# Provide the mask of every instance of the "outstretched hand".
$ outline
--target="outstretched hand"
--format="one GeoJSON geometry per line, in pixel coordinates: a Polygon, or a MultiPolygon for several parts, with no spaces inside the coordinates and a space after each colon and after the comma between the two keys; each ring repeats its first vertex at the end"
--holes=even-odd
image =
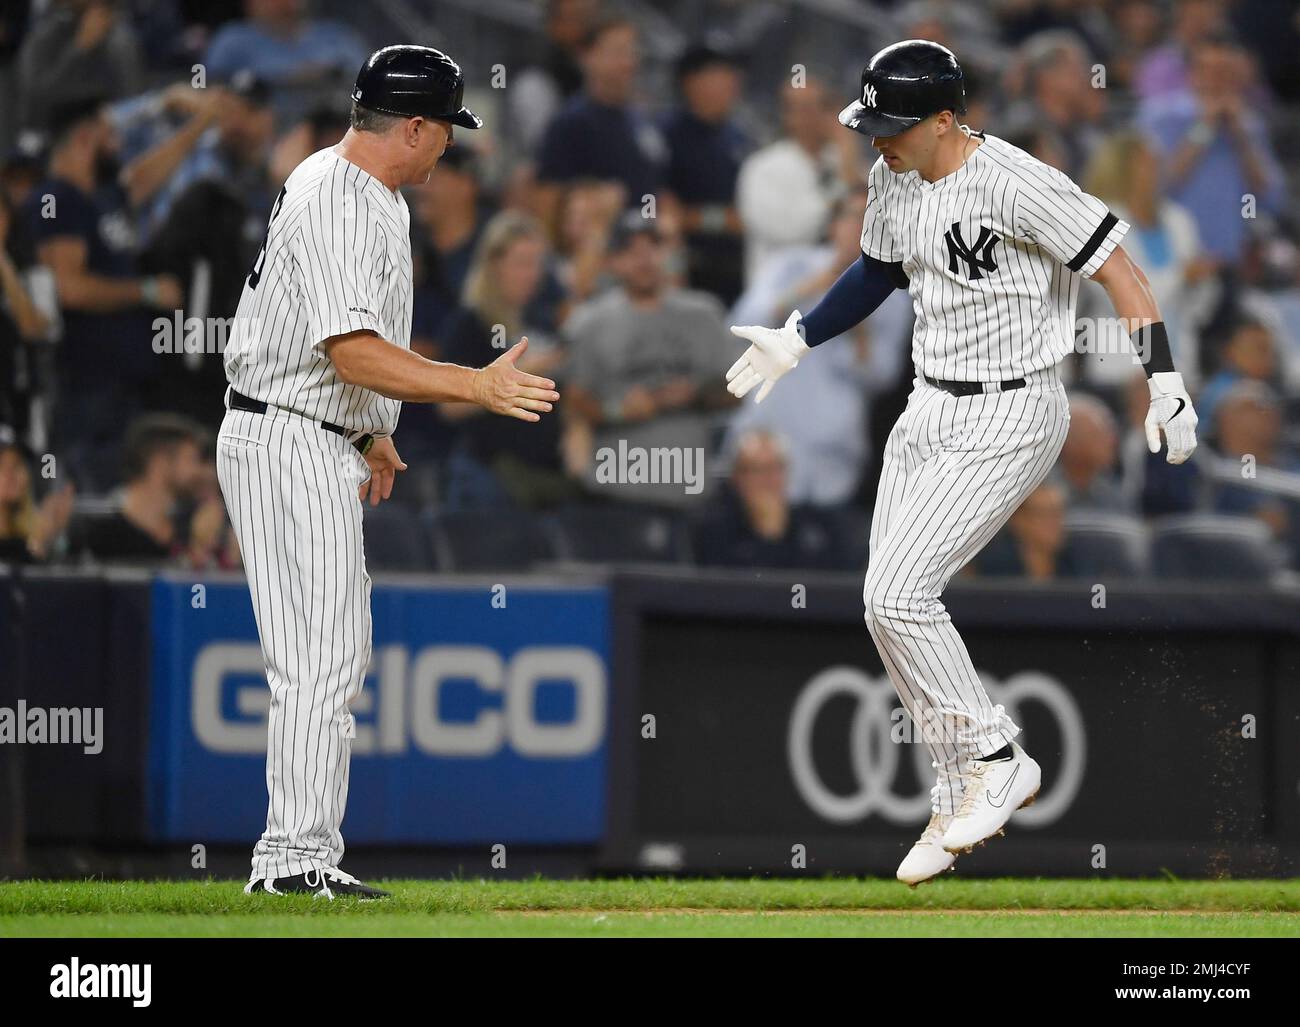
{"type": "Polygon", "coordinates": [[[795,310],[781,329],[773,329],[761,326],[731,326],[731,333],[750,342],[750,346],[726,373],[728,392],[741,399],[755,386],[762,383],[755,402],[762,402],[782,376],[795,367],[800,359],[809,349],[799,333],[800,312],[795,310]]]}
{"type": "Polygon", "coordinates": [[[528,341],[524,336],[518,343],[492,363],[478,372],[475,384],[475,402],[491,412],[533,422],[540,420],[540,413],[551,412],[553,403],[560,399],[553,380],[522,372],[516,366],[516,362],[527,351],[528,341]]]}

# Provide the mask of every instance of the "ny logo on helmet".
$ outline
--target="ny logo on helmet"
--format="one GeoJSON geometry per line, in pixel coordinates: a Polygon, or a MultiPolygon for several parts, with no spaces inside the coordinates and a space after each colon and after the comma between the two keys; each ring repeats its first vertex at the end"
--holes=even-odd
{"type": "Polygon", "coordinates": [[[877,92],[875,86],[868,84],[864,87],[863,100],[863,104],[868,107],[875,108],[877,103],[877,92]]]}
{"type": "Polygon", "coordinates": [[[988,226],[981,226],[979,236],[972,245],[967,245],[962,234],[960,224],[955,222],[944,236],[948,252],[950,273],[957,274],[959,259],[966,263],[968,277],[971,281],[983,278],[981,271],[990,273],[997,270],[997,264],[993,256],[993,249],[1000,240],[988,226]]]}

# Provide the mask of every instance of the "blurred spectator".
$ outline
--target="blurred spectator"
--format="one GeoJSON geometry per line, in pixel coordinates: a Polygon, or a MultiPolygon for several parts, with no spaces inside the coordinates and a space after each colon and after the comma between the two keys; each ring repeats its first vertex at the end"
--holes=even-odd
{"type": "Polygon", "coordinates": [[[708,492],[707,476],[699,493],[687,494],[680,485],[620,483],[601,487],[595,476],[600,451],[672,449],[682,456],[712,455],[714,412],[735,404],[725,387],[725,372],[735,358],[720,303],[708,294],[672,288],[666,266],[667,252],[656,222],[629,210],[621,219],[610,242],[610,263],[622,287],[609,290],[574,312],[564,329],[572,347],[564,402],[575,438],[593,440],[582,454],[573,442],[567,465],[595,487],[622,501],[687,506],[708,492]]]}
{"type": "Polygon", "coordinates": [[[1262,118],[1244,99],[1249,67],[1241,50],[1225,36],[1212,36],[1197,43],[1191,53],[1190,88],[1157,99],[1141,108],[1140,125],[1158,149],[1170,197],[1187,208],[1195,219],[1202,244],[1212,257],[1234,264],[1242,258],[1253,217],[1277,210],[1284,196],[1283,179],[1262,118]],[[1248,198],[1255,210],[1250,216],[1243,206],[1248,198]]]}
{"type": "MultiPolygon", "coordinates": [[[[1188,382],[1197,382],[1201,365],[1198,341],[1200,322],[1207,317],[1215,292],[1213,275],[1219,265],[1203,251],[1194,221],[1188,211],[1164,197],[1161,186],[1159,158],[1141,134],[1128,129],[1108,137],[1091,160],[1082,183],[1083,189],[1103,200],[1116,216],[1132,225],[1123,242],[1127,252],[1144,271],[1168,331],[1175,364],[1188,382]]],[[[1130,327],[1116,322],[1109,299],[1099,285],[1089,282],[1080,290],[1079,321],[1090,317],[1097,341],[1107,343],[1096,348],[1087,366],[1088,377],[1097,384],[1116,385],[1128,381],[1134,357],[1129,343],[1130,327]],[[1103,337],[1102,318],[1115,329],[1103,337]]]]}
{"type": "Polygon", "coordinates": [[[130,214],[117,182],[114,136],[97,102],[91,101],[64,108],[56,115],[46,180],[33,190],[24,213],[39,261],[53,271],[63,315],[63,332],[58,359],[60,390],[58,443],[71,449],[74,468],[80,476],[110,465],[123,427],[138,409],[143,385],[153,368],[148,308],[175,312],[183,302],[179,281],[170,274],[142,277],[137,266],[137,242],[130,214]]]}
{"type": "Polygon", "coordinates": [[[743,282],[743,250],[740,221],[735,206],[736,184],[741,162],[751,145],[748,138],[732,119],[742,84],[742,71],[735,57],[726,52],[702,46],[690,48],[678,63],[677,74],[682,105],[669,116],[664,129],[669,152],[666,184],[681,203],[688,258],[688,279],[692,287],[709,291],[729,305],[739,296],[743,282]]]}
{"type": "Polygon", "coordinates": [[[188,420],[170,415],[156,414],[140,418],[128,426],[123,452],[124,483],[120,508],[109,516],[91,521],[82,543],[91,556],[103,562],[163,562],[184,554],[188,539],[188,525],[178,523],[178,513],[203,484],[202,429],[188,420]]]}
{"type": "Polygon", "coordinates": [[[582,49],[584,42],[597,20],[600,8],[599,0],[545,0],[541,41],[529,39],[526,57],[513,63],[520,68],[507,91],[507,112],[511,141],[524,152],[531,153],[536,149],[550,123],[563,106],[583,85],[582,49]]]}
{"type": "Polygon", "coordinates": [[[19,1],[6,4],[0,11],[0,95],[11,98],[10,102],[0,105],[0,153],[8,150],[15,138],[21,113],[18,102],[20,97],[18,71],[18,53],[29,29],[30,3],[19,1]]]}
{"type": "Polygon", "coordinates": [[[0,424],[21,429],[27,426],[26,404],[32,373],[32,361],[27,347],[48,337],[49,322],[33,300],[18,263],[19,258],[10,242],[15,221],[7,197],[0,194],[0,424]]]}
{"type": "Polygon", "coordinates": [[[1144,371],[1132,372],[1124,394],[1124,408],[1126,415],[1126,427],[1119,449],[1121,484],[1125,507],[1147,517],[1193,512],[1198,507],[1202,483],[1201,473],[1195,459],[1179,466],[1169,465],[1163,451],[1154,454],[1149,451],[1144,424],[1151,403],[1148,380],[1144,371]]]}
{"type": "MultiPolygon", "coordinates": [[[[1216,448],[1221,455],[1238,462],[1243,478],[1252,477],[1258,469],[1271,469],[1295,473],[1300,472],[1300,462],[1295,454],[1282,445],[1282,425],[1281,406],[1272,390],[1259,381],[1241,381],[1232,387],[1222,399],[1217,419],[1216,448]]],[[[1267,524],[1278,540],[1294,546],[1300,513],[1300,505],[1267,492],[1245,486],[1220,483],[1215,489],[1214,508],[1217,512],[1252,516],[1267,524]]]]}
{"type": "Polygon", "coordinates": [[[1072,509],[1085,509],[1128,513],[1133,511],[1114,475],[1118,453],[1118,437],[1115,419],[1109,408],[1098,398],[1082,393],[1075,393],[1069,400],[1071,422],[1059,458],[1058,467],[1068,506],[1072,509]]]}
{"type": "Polygon", "coordinates": [[[1211,36],[1222,33],[1226,27],[1224,0],[1174,0],[1172,7],[1172,21],[1167,42],[1151,50],[1140,63],[1133,89],[1140,99],[1148,101],[1187,91],[1190,86],[1190,54],[1197,45],[1211,36]]]}
{"type": "Polygon", "coordinates": [[[223,86],[197,90],[184,83],[119,104],[108,112],[122,141],[123,181],[133,206],[141,208],[140,221],[145,235],[155,232],[166,219],[177,199],[197,182],[220,182],[244,195],[248,206],[265,220],[270,211],[271,197],[265,172],[275,123],[269,106],[269,87],[251,72],[243,70],[223,86]],[[183,114],[188,119],[179,127],[172,127],[171,114],[183,114]]]}
{"type": "Polygon", "coordinates": [[[1077,576],[1083,570],[1075,566],[1065,548],[1066,534],[1065,522],[1066,500],[1064,490],[1056,483],[1049,481],[1038,486],[1011,516],[1006,527],[974,560],[978,574],[986,576],[1015,576],[1037,581],[1046,581],[1077,576]]]}
{"type": "Polygon", "coordinates": [[[697,562],[705,566],[828,569],[849,569],[832,520],[814,507],[791,505],[787,480],[791,459],[779,436],[764,430],[748,431],[737,440],[730,479],[696,529],[694,543],[697,562]]]}
{"type": "Polygon", "coordinates": [[[436,357],[443,322],[459,304],[470,265],[491,211],[483,196],[477,159],[470,148],[458,145],[446,150],[427,183],[409,189],[413,210],[412,229],[415,285],[412,348],[429,358],[436,357]]]}
{"type": "Polygon", "coordinates": [[[282,125],[294,122],[316,103],[349,88],[370,52],[364,42],[349,28],[341,23],[307,17],[307,0],[245,0],[245,20],[225,24],[214,34],[204,59],[208,76],[217,81],[228,80],[241,70],[249,70],[273,87],[272,104],[282,125]]]}
{"type": "Polygon", "coordinates": [[[27,457],[7,430],[0,428],[0,563],[25,563],[45,560],[50,556],[55,543],[64,533],[73,510],[74,490],[70,484],[54,489],[38,504],[34,497],[32,473],[27,457]]]}
{"type": "Polygon", "coordinates": [[[836,118],[842,105],[835,102],[822,82],[810,77],[801,83],[788,83],[781,92],[781,139],[753,153],[741,165],[737,186],[737,205],[745,233],[745,273],[747,285],[755,280],[765,261],[786,247],[816,244],[823,236],[837,200],[847,187],[861,187],[869,167],[855,133],[845,131],[836,118]]]}
{"type": "Polygon", "coordinates": [[[1110,77],[1108,84],[1130,92],[1134,90],[1143,65],[1154,55],[1152,51],[1163,38],[1164,16],[1162,5],[1155,0],[1120,0],[1114,7],[1111,29],[1110,52],[1107,66],[1110,77]]]}
{"type": "Polygon", "coordinates": [[[282,134],[274,144],[270,159],[268,182],[274,189],[282,185],[297,166],[310,155],[320,150],[334,145],[343,137],[350,125],[350,98],[336,98],[324,101],[311,108],[303,119],[282,134]]]}
{"type": "Polygon", "coordinates": [[[49,114],[69,104],[94,99],[115,99],[135,94],[143,87],[143,52],[122,6],[112,0],[54,0],[30,27],[19,57],[19,97],[23,103],[23,124],[28,127],[49,128],[49,114]]]}
{"type": "Polygon", "coordinates": [[[577,303],[585,301],[601,286],[606,268],[608,239],[622,209],[622,187],[616,183],[582,180],[574,183],[565,191],[558,218],[559,279],[571,301],[577,303]]]}
{"type": "MultiPolygon", "coordinates": [[[[791,457],[787,480],[792,503],[832,506],[850,502],[872,458],[869,425],[869,394],[893,383],[905,361],[910,374],[911,300],[905,290],[897,290],[862,324],[824,345],[761,404],[743,401],[731,417],[728,436],[733,439],[762,427],[780,436],[791,457]]],[[[859,259],[865,191],[847,193],[838,203],[828,245],[788,248],[772,258],[732,311],[732,324],[782,325],[792,309],[810,310],[848,265],[859,259]]]]}
{"type": "MultiPolygon", "coordinates": [[[[547,244],[541,225],[524,213],[509,211],[494,216],[483,232],[465,283],[463,306],[452,314],[444,332],[446,361],[479,368],[491,362],[524,335],[530,344],[516,365],[523,371],[559,380],[564,353],[557,340],[542,333],[528,322],[528,309],[544,281],[547,244]]],[[[577,485],[565,475],[560,458],[560,419],[552,417],[528,424],[487,414],[474,404],[444,404],[438,409],[444,419],[457,425],[459,442],[449,459],[444,504],[448,508],[512,505],[525,508],[550,506],[579,496],[577,485]]]]}
{"type": "Polygon", "coordinates": [[[1203,432],[1208,435],[1214,433],[1219,405],[1230,391],[1242,380],[1251,380],[1270,385],[1277,371],[1276,347],[1271,330],[1261,321],[1246,317],[1238,321],[1221,353],[1220,368],[1206,383],[1197,399],[1197,408],[1203,432]]]}
{"type": "Polygon", "coordinates": [[[1092,59],[1077,33],[1064,29],[1045,31],[1024,41],[1020,56],[1024,66],[1024,98],[1006,113],[1008,123],[1033,125],[1036,131],[1053,133],[1055,147],[1064,155],[1063,172],[1077,180],[1100,139],[1100,123],[1106,104],[1105,90],[1093,85],[1092,59]]]}
{"type": "Polygon", "coordinates": [[[554,227],[563,185],[582,179],[618,182],[623,188],[622,205],[638,208],[659,189],[666,154],[663,139],[652,122],[632,106],[640,60],[637,30],[630,21],[615,19],[599,23],[590,31],[583,46],[584,89],[567,103],[548,127],[540,147],[538,163],[538,210],[545,224],[554,227]]]}

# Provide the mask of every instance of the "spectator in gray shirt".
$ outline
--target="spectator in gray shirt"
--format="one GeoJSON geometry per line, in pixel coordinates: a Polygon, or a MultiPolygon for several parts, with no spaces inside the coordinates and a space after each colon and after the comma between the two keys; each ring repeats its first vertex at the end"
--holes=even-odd
{"type": "Polygon", "coordinates": [[[718,411],[735,404],[725,389],[725,373],[739,351],[727,331],[721,304],[709,294],[672,288],[667,268],[667,250],[654,220],[631,210],[616,225],[610,241],[610,268],[620,284],[575,311],[565,328],[571,346],[566,401],[569,418],[565,449],[568,466],[596,493],[612,500],[675,507],[691,506],[709,492],[708,469],[714,455],[718,411]]]}

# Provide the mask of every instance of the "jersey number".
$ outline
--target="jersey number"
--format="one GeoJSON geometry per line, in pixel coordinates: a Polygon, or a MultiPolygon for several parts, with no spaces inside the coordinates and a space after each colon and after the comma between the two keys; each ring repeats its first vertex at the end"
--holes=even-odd
{"type": "Polygon", "coordinates": [[[283,186],[278,195],[268,222],[267,231],[255,261],[254,267],[247,278],[247,282],[250,289],[256,289],[261,277],[262,268],[264,263],[271,224],[279,214],[286,191],[287,186],[283,186]]]}

